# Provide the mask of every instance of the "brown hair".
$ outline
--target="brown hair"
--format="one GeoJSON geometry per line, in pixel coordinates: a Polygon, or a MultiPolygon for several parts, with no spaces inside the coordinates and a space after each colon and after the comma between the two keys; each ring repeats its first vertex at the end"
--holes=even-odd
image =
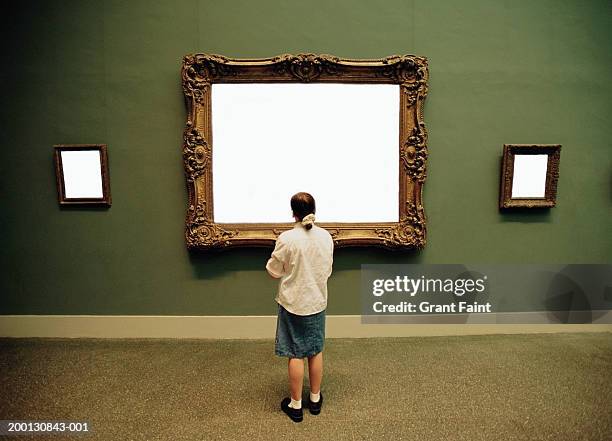
{"type": "MultiPolygon", "coordinates": [[[[294,215],[298,218],[301,222],[303,218],[309,214],[314,214],[316,209],[315,205],[315,201],[312,195],[308,193],[304,192],[299,192],[292,196],[290,204],[294,215]]],[[[313,224],[304,225],[306,229],[311,229],[313,224]]]]}

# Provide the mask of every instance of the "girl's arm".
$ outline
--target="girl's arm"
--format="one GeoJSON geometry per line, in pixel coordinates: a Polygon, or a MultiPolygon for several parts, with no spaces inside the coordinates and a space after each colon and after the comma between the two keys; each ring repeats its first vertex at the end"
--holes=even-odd
{"type": "Polygon", "coordinates": [[[274,251],[273,251],[271,256],[266,265],[266,270],[270,276],[276,279],[281,278],[285,274],[286,270],[285,263],[287,259],[288,249],[287,245],[283,242],[281,238],[279,237],[276,242],[274,251]]]}

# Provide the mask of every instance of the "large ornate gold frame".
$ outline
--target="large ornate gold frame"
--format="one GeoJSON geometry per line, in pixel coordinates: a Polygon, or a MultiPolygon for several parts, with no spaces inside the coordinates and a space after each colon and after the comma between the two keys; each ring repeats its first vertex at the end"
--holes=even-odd
{"type": "Polygon", "coordinates": [[[254,59],[236,59],[214,54],[190,54],[183,58],[182,83],[187,109],[187,118],[183,143],[183,154],[189,199],[185,233],[188,249],[209,249],[251,246],[272,246],[280,233],[292,227],[293,223],[215,223],[213,215],[213,192],[212,159],[213,137],[211,119],[211,85],[215,83],[280,83],[293,82],[312,83],[316,82],[331,83],[397,84],[400,88],[399,117],[399,222],[365,223],[324,223],[318,224],[330,232],[337,247],[350,246],[375,246],[392,249],[411,248],[422,249],[426,242],[426,219],[422,202],[422,187],[426,177],[427,133],[423,119],[423,105],[428,89],[428,68],[426,58],[412,55],[395,55],[380,59],[346,59],[324,54],[285,54],[270,58],[254,59]]]}

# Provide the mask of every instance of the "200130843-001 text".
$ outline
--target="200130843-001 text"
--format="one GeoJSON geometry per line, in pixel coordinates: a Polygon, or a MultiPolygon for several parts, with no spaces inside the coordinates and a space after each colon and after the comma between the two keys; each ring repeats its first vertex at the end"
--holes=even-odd
{"type": "Polygon", "coordinates": [[[0,420],[0,435],[20,436],[28,434],[57,434],[61,433],[68,434],[84,434],[92,431],[89,422],[73,421],[60,421],[56,420],[52,421],[42,420],[0,420]]]}

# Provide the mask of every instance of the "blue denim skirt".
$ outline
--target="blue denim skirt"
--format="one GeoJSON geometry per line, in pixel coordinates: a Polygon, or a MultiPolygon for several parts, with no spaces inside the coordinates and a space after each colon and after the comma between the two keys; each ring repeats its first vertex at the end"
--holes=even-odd
{"type": "Polygon", "coordinates": [[[275,354],[279,356],[294,358],[303,358],[315,355],[323,350],[325,335],[325,310],[318,313],[304,316],[293,314],[278,304],[278,311],[275,346],[275,354]]]}

